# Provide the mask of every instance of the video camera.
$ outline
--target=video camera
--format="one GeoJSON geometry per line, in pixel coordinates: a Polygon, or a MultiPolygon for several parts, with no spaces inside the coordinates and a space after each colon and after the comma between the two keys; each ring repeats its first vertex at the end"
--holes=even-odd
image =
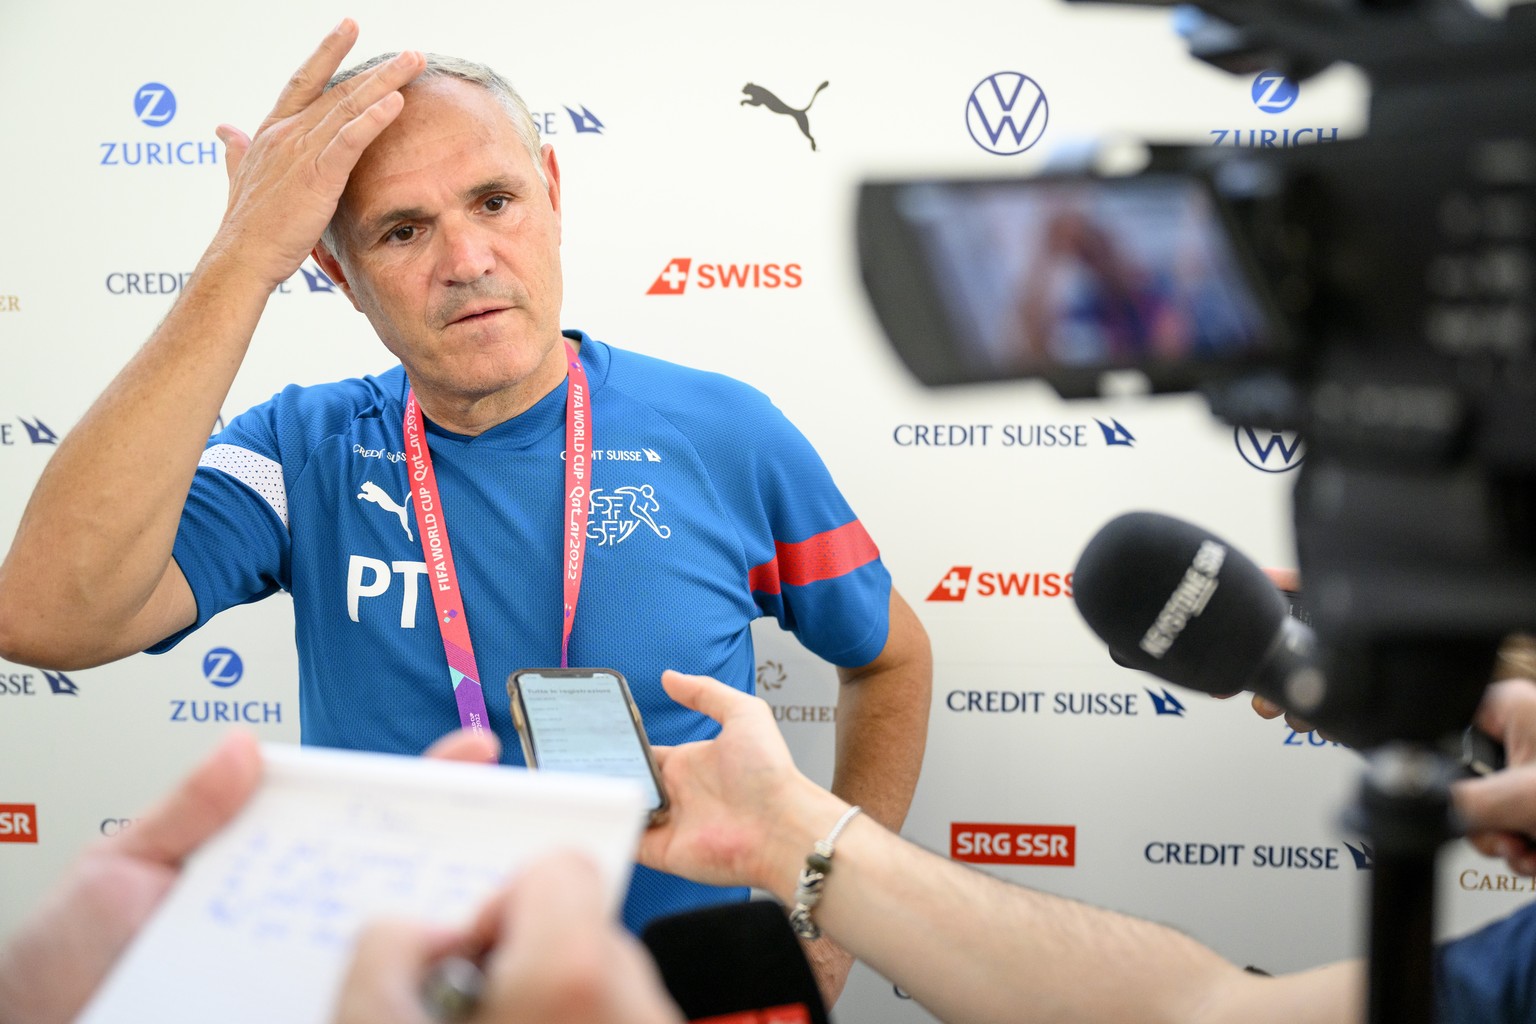
{"type": "Polygon", "coordinates": [[[1300,431],[1307,443],[1293,511],[1305,602],[1325,655],[1327,691],[1295,711],[1350,719],[1378,740],[1438,741],[1469,723],[1503,636],[1536,626],[1536,2],[1490,16],[1455,0],[1196,0],[1187,38],[1193,56],[1231,72],[1304,79],[1340,60],[1358,66],[1370,82],[1369,128],[1362,138],[1268,150],[1149,145],[1136,172],[1050,174],[1028,179],[886,181],[863,184],[858,204],[857,247],[866,289],[896,352],[918,378],[933,387],[1014,378],[1041,378],[1067,399],[1122,393],[1128,375],[1147,392],[1201,391],[1218,417],[1232,424],[1300,431]]]}

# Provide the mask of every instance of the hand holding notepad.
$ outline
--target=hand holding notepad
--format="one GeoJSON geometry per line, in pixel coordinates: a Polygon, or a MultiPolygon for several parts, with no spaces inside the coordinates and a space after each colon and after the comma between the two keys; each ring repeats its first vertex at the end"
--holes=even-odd
{"type": "Polygon", "coordinates": [[[598,866],[609,908],[618,907],[644,817],[640,789],[627,781],[321,749],[267,746],[264,783],[240,815],[191,859],[175,887],[78,1020],[83,1024],[141,1021],[318,1024],[327,1020],[358,929],[368,919],[387,914],[458,926],[518,868],[539,855],[565,849],[583,853],[598,866]]]}

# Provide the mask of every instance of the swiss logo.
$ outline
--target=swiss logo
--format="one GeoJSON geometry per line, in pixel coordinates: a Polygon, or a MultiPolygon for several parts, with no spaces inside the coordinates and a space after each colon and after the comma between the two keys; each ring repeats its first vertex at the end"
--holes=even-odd
{"type": "Polygon", "coordinates": [[[968,587],[972,571],[972,566],[953,566],[932,590],[926,599],[928,601],[962,601],[968,587]]]}
{"type": "Polygon", "coordinates": [[[689,269],[692,262],[691,258],[675,258],[670,260],[648,290],[647,295],[682,295],[687,286],[689,269]]]}
{"type": "Polygon", "coordinates": [[[800,263],[723,263],[696,261],[690,257],[671,258],[647,291],[646,295],[683,295],[691,283],[696,290],[756,290],[797,289],[803,284],[803,271],[800,263]]]}

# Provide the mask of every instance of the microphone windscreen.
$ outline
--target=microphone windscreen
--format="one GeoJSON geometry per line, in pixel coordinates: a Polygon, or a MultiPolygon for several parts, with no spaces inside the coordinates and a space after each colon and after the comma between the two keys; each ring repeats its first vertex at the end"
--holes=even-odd
{"type": "Polygon", "coordinates": [[[1088,625],[1108,645],[1117,663],[1152,673],[1168,681],[1210,693],[1228,693],[1247,688],[1246,683],[1263,663],[1288,613],[1285,599],[1261,569],[1226,542],[1195,525],[1158,513],[1134,512],[1116,517],[1098,532],[1080,555],[1073,577],[1074,602],[1088,625]]]}
{"type": "Polygon", "coordinates": [[[809,1024],[829,1024],[817,982],[783,908],[773,901],[760,900],[717,905],[655,919],[642,931],[641,939],[651,953],[667,988],[689,1021],[777,1008],[804,1006],[809,1024]]]}

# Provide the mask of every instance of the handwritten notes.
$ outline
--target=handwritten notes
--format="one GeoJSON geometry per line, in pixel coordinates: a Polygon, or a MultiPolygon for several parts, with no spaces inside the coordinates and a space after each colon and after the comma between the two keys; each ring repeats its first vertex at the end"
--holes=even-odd
{"type": "Polygon", "coordinates": [[[635,842],[644,819],[642,791],[630,781],[322,749],[267,745],[265,778],[259,792],[235,820],[191,859],[173,891],[83,1013],[77,1024],[200,1024],[213,1019],[225,1024],[321,1024],[328,1019],[360,925],[378,916],[399,916],[446,924],[461,924],[521,865],[544,853],[579,850],[599,865],[610,904],[616,909],[629,876],[635,842]]]}

